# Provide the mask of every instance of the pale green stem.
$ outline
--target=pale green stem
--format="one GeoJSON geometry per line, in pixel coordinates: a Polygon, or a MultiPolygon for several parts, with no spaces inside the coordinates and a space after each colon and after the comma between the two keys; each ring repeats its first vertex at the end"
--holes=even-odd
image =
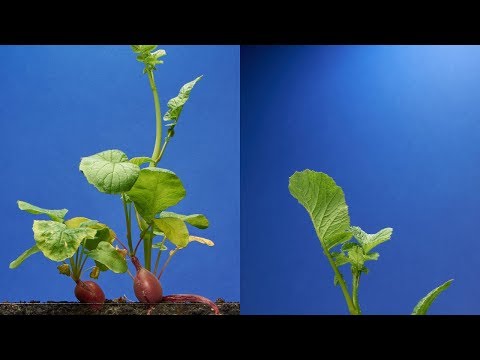
{"type": "Polygon", "coordinates": [[[145,236],[144,241],[144,251],[145,267],[149,272],[151,269],[151,257],[152,251],[153,231],[153,226],[150,227],[150,232],[149,236],[145,236]]]}
{"type": "Polygon", "coordinates": [[[160,104],[158,93],[155,83],[153,72],[153,70],[149,70],[151,71],[147,71],[148,76],[150,85],[153,95],[155,107],[156,127],[156,136],[154,148],[153,153],[151,158],[155,161],[150,163],[150,167],[154,167],[158,161],[157,158],[159,158],[161,149],[162,135],[161,109],[160,104]]]}
{"type": "Polygon", "coordinates": [[[159,274],[157,278],[160,279],[165,270],[171,259],[179,249],[178,247],[172,251],[166,261],[159,274]]]}
{"type": "Polygon", "coordinates": [[[358,314],[361,314],[361,310],[359,305],[358,296],[358,292],[359,284],[361,273],[360,271],[353,271],[352,274],[352,289],[353,305],[354,305],[356,309],[358,314]]]}
{"type": "Polygon", "coordinates": [[[127,203],[125,199],[123,193],[121,197],[123,204],[126,222],[127,233],[127,237],[128,245],[130,252],[130,254],[133,254],[133,246],[131,234],[131,213],[127,207],[127,203]]]}
{"type": "Polygon", "coordinates": [[[156,274],[158,267],[161,255],[164,252],[161,249],[163,246],[166,239],[166,236],[164,236],[160,244],[160,248],[158,253],[157,256],[154,268],[153,274],[156,274]]]}
{"type": "Polygon", "coordinates": [[[324,252],[334,272],[346,301],[350,314],[354,315],[358,314],[356,309],[350,296],[347,286],[343,277],[339,271],[331,255],[323,244],[323,242],[321,242],[324,249],[324,252]]]}

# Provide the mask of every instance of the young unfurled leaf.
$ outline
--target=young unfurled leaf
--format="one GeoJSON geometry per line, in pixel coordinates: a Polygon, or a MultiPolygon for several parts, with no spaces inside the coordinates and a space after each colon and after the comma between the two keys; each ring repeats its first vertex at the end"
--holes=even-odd
{"type": "Polygon", "coordinates": [[[70,277],[71,273],[70,265],[64,263],[56,267],[58,268],[59,273],[70,277]]]}
{"type": "Polygon", "coordinates": [[[100,242],[96,248],[86,253],[91,258],[104,265],[114,272],[117,273],[123,273],[127,271],[127,264],[125,259],[110,243],[106,242],[100,242]]]}
{"type": "Polygon", "coordinates": [[[152,161],[154,160],[149,157],[134,157],[129,160],[129,162],[138,166],[140,166],[145,163],[154,162],[152,161]]]}
{"type": "Polygon", "coordinates": [[[165,218],[153,219],[155,227],[164,233],[167,239],[175,245],[180,248],[187,246],[189,241],[189,233],[184,221],[180,219],[172,217],[163,217],[165,218]]]}
{"type": "Polygon", "coordinates": [[[160,215],[160,218],[165,217],[176,217],[193,226],[200,229],[204,229],[208,228],[209,224],[208,220],[203,214],[199,214],[183,215],[172,212],[163,211],[160,215]]]}
{"type": "Polygon", "coordinates": [[[356,238],[363,248],[366,254],[367,253],[380,244],[390,239],[392,234],[393,230],[392,228],[385,228],[374,234],[368,234],[364,232],[361,228],[356,226],[351,226],[350,230],[355,238],[356,238]]]}
{"type": "Polygon", "coordinates": [[[85,227],[70,229],[65,224],[53,221],[43,221],[35,220],[33,226],[34,238],[38,247],[46,257],[54,261],[62,261],[73,256],[76,251],[84,239],[94,238],[96,234],[96,230],[85,227]]]}
{"type": "Polygon", "coordinates": [[[128,161],[128,157],[120,150],[108,150],[86,157],[82,158],[79,167],[80,171],[84,174],[90,184],[94,185],[99,191],[109,194],[118,194],[130,190],[133,185],[139,176],[140,170],[139,166],[128,161]]]}
{"type": "Polygon", "coordinates": [[[441,292],[442,292],[448,288],[453,280],[454,279],[451,279],[446,282],[433,290],[420,300],[413,310],[412,315],[426,315],[427,312],[433,302],[441,292]]]}
{"type": "Polygon", "coordinates": [[[127,193],[129,197],[134,203],[136,209],[143,219],[149,223],[157,213],[177,204],[181,200],[185,197],[186,191],[180,179],[171,171],[164,169],[149,167],[141,170],[138,178],[135,184],[127,193]]]}
{"type": "Polygon", "coordinates": [[[40,252],[40,250],[37,246],[36,244],[29,249],[25,251],[16,259],[10,263],[9,267],[10,269],[14,269],[18,267],[22,262],[32,255],[38,252],[40,252]]]}
{"type": "Polygon", "coordinates": [[[23,201],[18,200],[17,202],[19,209],[27,212],[33,214],[43,214],[48,216],[54,221],[62,222],[65,216],[68,211],[67,209],[52,210],[44,209],[23,201]]]}
{"type": "Polygon", "coordinates": [[[310,170],[305,170],[300,172],[296,172],[290,177],[289,186],[290,193],[305,207],[311,218],[318,237],[328,250],[339,244],[349,240],[352,236],[349,230],[350,220],[343,190],[335,182],[332,178],[323,173],[310,170]]]}
{"type": "Polygon", "coordinates": [[[202,244],[206,245],[210,247],[214,246],[214,242],[211,240],[204,238],[196,236],[189,236],[189,243],[192,242],[198,242],[202,244]]]}
{"type": "Polygon", "coordinates": [[[181,113],[184,105],[189,98],[191,92],[196,83],[204,76],[200,76],[188,83],[187,83],[181,87],[179,93],[176,97],[169,100],[167,104],[169,110],[165,113],[164,117],[163,117],[165,121],[173,121],[174,123],[178,122],[181,113]]]}
{"type": "Polygon", "coordinates": [[[348,259],[355,271],[362,271],[365,261],[372,260],[377,260],[380,254],[376,253],[370,254],[365,254],[365,253],[361,246],[357,244],[353,244],[356,246],[354,246],[348,250],[348,259]]]}
{"type": "Polygon", "coordinates": [[[131,47],[134,52],[139,54],[144,53],[149,53],[154,50],[156,49],[157,45],[131,45],[131,47]]]}
{"type": "Polygon", "coordinates": [[[338,267],[343,265],[349,263],[349,260],[347,256],[342,252],[332,252],[331,254],[336,265],[338,267]]]}

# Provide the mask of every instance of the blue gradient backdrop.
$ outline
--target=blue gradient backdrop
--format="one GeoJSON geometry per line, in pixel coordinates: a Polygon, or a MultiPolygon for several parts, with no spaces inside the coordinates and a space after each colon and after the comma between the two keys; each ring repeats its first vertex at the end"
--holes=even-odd
{"type": "MultiPolygon", "coordinates": [[[[2,240],[0,255],[0,301],[57,300],[74,300],[73,283],[69,278],[57,274],[56,265],[39,254],[34,255],[15,270],[8,270],[9,262],[34,243],[31,227],[35,216],[19,211],[15,200],[21,199],[46,208],[68,208],[70,216],[86,216],[107,223],[124,239],[125,233],[123,209],[118,196],[99,193],[78,170],[79,158],[116,147],[123,150],[130,156],[151,155],[154,142],[154,107],[148,81],[129,46],[0,46],[0,132],[3,138],[0,143],[2,198],[0,205],[2,240]]],[[[197,293],[214,299],[239,300],[240,263],[239,242],[239,130],[239,46],[165,46],[167,53],[164,64],[158,66],[156,77],[164,112],[167,100],[177,95],[180,86],[201,74],[205,75],[194,90],[182,114],[175,136],[169,145],[160,166],[171,169],[179,175],[187,190],[187,197],[171,210],[183,213],[205,213],[211,221],[210,229],[191,232],[215,240],[216,247],[210,248],[195,243],[174,257],[162,280],[165,293],[197,293]]],[[[109,299],[125,294],[134,300],[131,278],[127,274],[101,274],[99,281],[109,299]]]]}
{"type": "Polygon", "coordinates": [[[371,233],[388,226],[395,228],[392,240],[379,246],[380,259],[369,264],[371,272],[361,279],[360,298],[363,312],[369,314],[409,314],[418,300],[444,281],[454,277],[454,283],[431,307],[430,314],[480,314],[479,239],[476,233],[480,211],[480,47],[458,46],[289,46],[283,47],[241,47],[242,181],[242,271],[241,286],[242,314],[343,314],[347,312],[340,289],[333,286],[333,274],[323,254],[306,211],[288,192],[288,178],[294,171],[308,168],[329,173],[345,191],[352,223],[371,233]]]}

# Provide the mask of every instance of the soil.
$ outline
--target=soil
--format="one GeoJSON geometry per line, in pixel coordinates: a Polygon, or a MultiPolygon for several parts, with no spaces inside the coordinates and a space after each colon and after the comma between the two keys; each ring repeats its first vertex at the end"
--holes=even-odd
{"type": "MultiPolygon", "coordinates": [[[[76,302],[60,302],[48,301],[43,303],[36,301],[12,303],[6,302],[0,303],[0,315],[213,315],[214,313],[208,305],[193,303],[161,303],[154,305],[144,304],[136,302],[127,302],[121,298],[113,300],[107,300],[100,310],[95,310],[89,305],[76,302]]],[[[240,303],[236,302],[226,302],[222,299],[219,299],[215,302],[218,307],[222,315],[240,315],[240,303]]]]}

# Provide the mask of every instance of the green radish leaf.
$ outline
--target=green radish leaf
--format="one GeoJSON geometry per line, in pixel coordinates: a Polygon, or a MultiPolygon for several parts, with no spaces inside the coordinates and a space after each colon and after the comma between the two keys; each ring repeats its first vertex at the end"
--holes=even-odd
{"type": "Polygon", "coordinates": [[[186,247],[189,242],[189,233],[184,221],[180,219],[172,217],[164,217],[166,218],[153,219],[155,227],[156,227],[165,234],[166,238],[175,245],[180,248],[186,247]]]}
{"type": "Polygon", "coordinates": [[[413,311],[412,315],[426,315],[427,312],[433,302],[437,297],[437,296],[449,287],[453,280],[454,279],[451,279],[441,285],[433,290],[418,302],[413,311]]]}
{"type": "Polygon", "coordinates": [[[35,220],[33,226],[34,237],[37,246],[46,257],[54,261],[62,261],[73,256],[76,251],[84,239],[94,238],[96,234],[96,230],[87,227],[77,228],[68,228],[65,224],[53,221],[43,221],[35,220]]]}
{"type": "Polygon", "coordinates": [[[86,253],[91,258],[104,265],[114,272],[117,273],[123,273],[127,271],[127,264],[125,259],[110,243],[106,242],[100,242],[96,248],[86,253]]]}
{"type": "Polygon", "coordinates": [[[164,169],[149,167],[141,170],[138,179],[134,185],[127,193],[129,197],[134,203],[136,209],[143,219],[149,224],[156,214],[176,204],[185,197],[186,191],[180,179],[171,171],[164,169]]]}
{"type": "Polygon", "coordinates": [[[179,93],[176,97],[169,100],[167,104],[169,110],[165,114],[163,118],[166,121],[172,121],[177,122],[185,104],[189,98],[191,92],[196,83],[204,76],[200,76],[188,83],[187,83],[181,87],[179,93]]]}
{"type": "Polygon", "coordinates": [[[154,160],[149,157],[134,157],[129,160],[129,162],[138,166],[140,166],[145,163],[154,162],[152,161],[154,160]]]}
{"type": "Polygon", "coordinates": [[[153,248],[159,249],[161,251],[165,251],[169,249],[166,246],[160,242],[159,243],[153,244],[152,247],[153,248]]]}
{"type": "Polygon", "coordinates": [[[297,199],[305,208],[310,216],[319,239],[323,243],[328,251],[335,246],[347,241],[351,238],[351,233],[349,230],[350,220],[343,190],[337,185],[333,179],[326,174],[309,170],[305,170],[301,172],[296,172],[290,177],[289,186],[289,190],[293,197],[297,199]]]}
{"type": "Polygon", "coordinates": [[[9,267],[10,269],[14,269],[18,267],[22,262],[32,255],[38,252],[40,252],[40,250],[37,246],[36,244],[29,249],[25,251],[16,259],[10,263],[9,267]]]}
{"type": "Polygon", "coordinates": [[[17,202],[19,209],[27,212],[33,214],[43,214],[48,216],[54,221],[63,222],[63,219],[68,211],[67,209],[53,210],[44,209],[23,201],[18,200],[17,202]]]}
{"type": "Polygon", "coordinates": [[[128,161],[128,157],[120,150],[107,150],[81,159],[79,169],[85,176],[88,182],[96,187],[101,192],[109,194],[118,194],[130,190],[133,185],[139,176],[140,170],[139,166],[128,161]]]}
{"type": "Polygon", "coordinates": [[[351,226],[350,230],[355,238],[356,238],[363,248],[366,254],[370,251],[375,247],[391,238],[393,232],[393,228],[385,228],[374,234],[368,234],[361,229],[362,228],[355,226],[351,226]]]}
{"type": "Polygon", "coordinates": [[[162,211],[164,212],[160,213],[160,218],[167,217],[175,217],[180,219],[195,227],[200,229],[204,229],[208,228],[209,224],[208,220],[203,214],[199,214],[183,215],[172,212],[162,211]]]}
{"type": "Polygon", "coordinates": [[[99,242],[104,241],[112,243],[116,237],[115,232],[106,225],[95,220],[91,220],[87,218],[83,217],[75,217],[65,221],[65,225],[69,228],[80,228],[87,227],[96,230],[95,238],[85,240],[85,249],[92,250],[96,248],[99,242]]]}

